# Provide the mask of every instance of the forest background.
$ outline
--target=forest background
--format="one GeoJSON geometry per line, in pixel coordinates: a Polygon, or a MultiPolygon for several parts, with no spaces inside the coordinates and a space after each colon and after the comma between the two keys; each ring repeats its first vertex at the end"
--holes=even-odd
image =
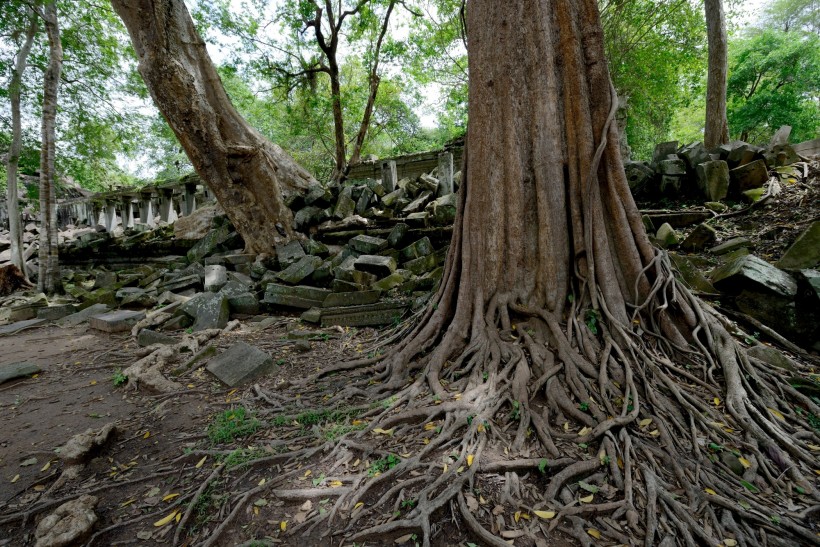
{"type": "MultiPolygon", "coordinates": [[[[314,5],[306,0],[201,0],[187,2],[230,97],[241,114],[266,137],[279,144],[320,180],[327,180],[347,164],[371,155],[385,157],[433,149],[464,135],[466,129],[467,67],[459,0],[425,0],[348,2],[362,7],[339,27],[336,57],[338,89],[334,94],[327,53],[321,47],[314,28],[305,27],[314,5]],[[338,97],[339,116],[334,116],[334,97],[338,97]]],[[[153,105],[136,68],[135,56],[124,27],[107,2],[88,0],[62,0],[58,4],[64,54],[57,119],[57,170],[84,188],[97,191],[179,176],[193,170],[165,121],[153,105]]],[[[622,111],[633,159],[649,159],[655,143],[671,140],[690,142],[703,139],[707,61],[706,28],[701,0],[600,0],[612,78],[625,107],[622,111]]],[[[780,125],[791,124],[793,142],[820,137],[820,6],[816,0],[737,1],[729,3],[729,51],[728,117],[731,137],[755,143],[766,142],[780,125]]],[[[39,135],[43,81],[49,54],[45,30],[39,29],[21,87],[24,144],[19,166],[22,174],[34,175],[39,169],[39,135]]],[[[8,0],[0,12],[0,157],[8,152],[12,134],[8,93],[12,69],[28,28],[24,0],[8,0]]]]}

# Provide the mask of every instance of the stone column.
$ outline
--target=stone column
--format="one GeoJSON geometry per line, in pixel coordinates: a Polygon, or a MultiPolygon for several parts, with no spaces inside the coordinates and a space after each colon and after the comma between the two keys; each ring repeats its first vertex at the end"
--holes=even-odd
{"type": "Polygon", "coordinates": [[[192,183],[187,183],[189,184],[185,184],[184,197],[184,207],[183,211],[185,216],[191,215],[196,209],[196,184],[192,183]]]}
{"type": "Polygon", "coordinates": [[[438,196],[443,196],[454,192],[453,177],[453,155],[449,152],[444,152],[439,155],[438,172],[439,187],[438,188],[438,196]]]}
{"type": "Polygon", "coordinates": [[[103,218],[103,206],[99,203],[96,202],[92,204],[92,215],[90,225],[90,227],[95,228],[100,225],[106,225],[103,218]]]}
{"type": "Polygon", "coordinates": [[[393,160],[382,162],[382,183],[387,193],[393,192],[396,188],[398,182],[396,162],[393,160]]]}
{"type": "Polygon", "coordinates": [[[122,212],[122,220],[123,228],[125,229],[134,228],[134,219],[133,198],[129,196],[123,197],[122,212]]]}
{"type": "Polygon", "coordinates": [[[145,224],[151,227],[155,226],[154,216],[155,217],[153,200],[153,196],[150,194],[142,194],[140,202],[140,223],[145,224]]]}
{"type": "Polygon", "coordinates": [[[168,223],[171,222],[171,214],[173,211],[173,191],[169,189],[160,189],[159,206],[159,213],[161,221],[168,223]]]}
{"type": "Polygon", "coordinates": [[[114,202],[108,199],[105,204],[105,216],[104,225],[107,232],[112,233],[117,224],[116,206],[114,202]]]}

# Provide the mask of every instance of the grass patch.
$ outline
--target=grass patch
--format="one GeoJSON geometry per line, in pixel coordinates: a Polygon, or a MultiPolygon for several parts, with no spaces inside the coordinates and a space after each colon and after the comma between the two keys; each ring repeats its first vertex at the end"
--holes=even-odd
{"type": "Polygon", "coordinates": [[[255,418],[251,412],[240,406],[234,409],[227,410],[217,415],[214,420],[208,427],[207,434],[210,441],[214,444],[228,443],[240,437],[245,437],[254,433],[261,427],[261,423],[255,418]]]}
{"type": "Polygon", "coordinates": [[[388,456],[372,462],[368,470],[369,476],[374,476],[394,468],[401,463],[401,458],[390,453],[388,456]]]}

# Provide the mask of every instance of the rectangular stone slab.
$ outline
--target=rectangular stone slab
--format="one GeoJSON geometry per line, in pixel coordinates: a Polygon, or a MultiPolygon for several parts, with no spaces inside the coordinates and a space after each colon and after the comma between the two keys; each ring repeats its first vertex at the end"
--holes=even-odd
{"type": "Polygon", "coordinates": [[[323,327],[332,326],[348,326],[355,327],[388,325],[400,320],[410,305],[402,303],[379,303],[370,305],[322,309],[320,322],[323,327]]]}
{"type": "Polygon", "coordinates": [[[208,371],[229,386],[233,387],[247,383],[263,375],[271,373],[273,366],[273,359],[269,354],[244,342],[238,342],[220,355],[211,360],[207,366],[208,371]]]}
{"type": "Polygon", "coordinates": [[[29,320],[21,321],[9,324],[9,325],[0,326],[0,336],[14,334],[24,329],[29,328],[40,325],[46,322],[46,319],[31,319],[29,320]]]}
{"type": "Polygon", "coordinates": [[[105,332],[112,333],[128,331],[139,321],[145,317],[145,311],[118,310],[107,313],[90,317],[89,322],[90,327],[105,332]]]}
{"type": "Polygon", "coordinates": [[[19,378],[26,377],[41,371],[40,367],[36,365],[25,363],[11,363],[13,364],[0,365],[0,384],[12,380],[19,378]]]}
{"type": "Polygon", "coordinates": [[[77,313],[68,316],[58,321],[58,325],[65,327],[69,327],[78,325],[83,322],[88,320],[91,316],[98,315],[107,311],[111,308],[105,304],[95,304],[77,313]]]}

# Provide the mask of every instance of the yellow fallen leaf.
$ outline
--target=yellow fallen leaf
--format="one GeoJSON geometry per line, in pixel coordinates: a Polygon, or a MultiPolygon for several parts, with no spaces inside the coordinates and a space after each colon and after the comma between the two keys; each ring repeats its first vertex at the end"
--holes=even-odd
{"type": "Polygon", "coordinates": [[[37,379],[39,376],[39,374],[34,374],[30,377],[33,379],[37,379]]]}
{"type": "Polygon", "coordinates": [[[719,406],[721,403],[721,402],[720,398],[716,397],[713,400],[715,406],[719,406]]]}
{"type": "Polygon", "coordinates": [[[353,426],[357,426],[365,424],[367,422],[362,420],[356,419],[357,420],[353,420],[352,423],[353,426]]]}
{"type": "Polygon", "coordinates": [[[34,488],[35,491],[40,492],[46,489],[44,485],[35,485],[34,488]]]}
{"type": "Polygon", "coordinates": [[[307,470],[304,474],[303,477],[305,478],[309,477],[312,473],[312,471],[311,470],[307,470]]]}
{"type": "Polygon", "coordinates": [[[168,501],[173,499],[179,496],[181,494],[177,493],[173,493],[167,495],[162,498],[162,501],[168,501]]]}
{"type": "Polygon", "coordinates": [[[354,510],[359,508],[363,506],[364,504],[364,502],[359,502],[354,505],[354,510]]]}
{"type": "Polygon", "coordinates": [[[47,471],[50,467],[51,463],[51,461],[49,461],[45,463],[45,464],[41,469],[40,471],[43,472],[47,471]]]}
{"type": "Polygon", "coordinates": [[[374,433],[379,434],[385,435],[392,436],[394,429],[392,428],[388,430],[385,430],[381,428],[375,428],[373,431],[374,433]]]}
{"type": "Polygon", "coordinates": [[[737,541],[733,539],[729,538],[728,538],[723,541],[723,542],[726,547],[733,547],[737,546],[737,541]]]}
{"type": "Polygon", "coordinates": [[[567,422],[565,422],[563,426],[564,431],[568,431],[569,429],[569,423],[567,422]]]}
{"type": "Polygon", "coordinates": [[[647,418],[647,419],[642,420],[639,422],[639,426],[640,428],[644,428],[648,426],[648,425],[652,423],[652,419],[651,418],[647,418]]]}
{"type": "Polygon", "coordinates": [[[125,507],[135,502],[136,500],[137,499],[133,498],[126,501],[121,504],[121,507],[125,507]]]}
{"type": "Polygon", "coordinates": [[[807,444],[807,445],[810,450],[815,452],[820,451],[820,446],[811,444],[807,444]]]}
{"type": "Polygon", "coordinates": [[[263,478],[259,481],[258,486],[263,486],[265,484],[266,480],[267,479],[263,478]]]}
{"type": "Polygon", "coordinates": [[[179,512],[178,510],[174,510],[168,515],[162,519],[154,523],[154,527],[161,527],[171,523],[179,512]]]}
{"type": "Polygon", "coordinates": [[[467,455],[466,459],[468,467],[471,467],[473,463],[474,459],[474,455],[470,454],[471,455],[467,455]]]}
{"type": "Polygon", "coordinates": [[[482,433],[485,431],[485,427],[483,423],[479,423],[477,427],[477,431],[480,433],[482,433]]]}
{"type": "Polygon", "coordinates": [[[426,445],[430,443],[430,439],[428,438],[424,438],[422,441],[424,445],[426,445]]]}
{"type": "Polygon", "coordinates": [[[16,483],[20,478],[20,477],[19,473],[12,478],[10,482],[12,483],[16,483]]]}
{"type": "Polygon", "coordinates": [[[97,381],[95,380],[93,380],[89,382],[89,385],[93,386],[97,384],[97,381]]]}
{"type": "Polygon", "coordinates": [[[187,384],[186,388],[192,389],[196,386],[193,384],[187,384]]]}
{"type": "Polygon", "coordinates": [[[553,518],[556,516],[556,512],[552,511],[541,511],[537,510],[532,512],[540,518],[548,520],[553,518]]]}
{"type": "Polygon", "coordinates": [[[596,539],[601,539],[601,532],[596,529],[588,529],[587,532],[590,536],[596,539]]]}
{"type": "Polygon", "coordinates": [[[461,399],[462,395],[461,393],[457,393],[453,395],[453,399],[457,401],[459,401],[461,399]]]}
{"type": "Polygon", "coordinates": [[[527,520],[530,520],[531,518],[529,514],[527,513],[521,513],[520,518],[527,520]]]}
{"type": "Polygon", "coordinates": [[[708,494],[713,495],[717,495],[716,491],[710,488],[705,488],[704,491],[708,494]]]}
{"type": "Polygon", "coordinates": [[[260,512],[258,507],[254,506],[256,507],[253,507],[253,512],[255,516],[258,516],[260,512]]]}
{"type": "Polygon", "coordinates": [[[656,429],[650,432],[650,436],[651,436],[655,437],[660,435],[660,431],[656,429]]]}
{"type": "Polygon", "coordinates": [[[744,468],[749,469],[751,466],[751,462],[748,460],[742,457],[739,457],[738,459],[741,464],[744,468]]]}
{"type": "Polygon", "coordinates": [[[342,486],[343,485],[342,481],[336,480],[332,481],[331,481],[327,484],[332,488],[337,488],[342,486]]]}
{"type": "Polygon", "coordinates": [[[443,473],[447,473],[448,469],[448,466],[445,462],[443,465],[443,473]]]}
{"type": "Polygon", "coordinates": [[[518,511],[514,513],[514,520],[516,523],[519,522],[519,521],[521,517],[521,513],[522,512],[518,511]]]}
{"type": "Polygon", "coordinates": [[[436,424],[434,422],[430,422],[426,424],[425,423],[424,430],[427,431],[431,431],[435,429],[436,428],[436,424]]]}
{"type": "Polygon", "coordinates": [[[281,521],[280,524],[280,529],[282,532],[286,531],[288,521],[281,521]]]}
{"type": "Polygon", "coordinates": [[[769,411],[777,418],[781,421],[784,422],[786,421],[784,415],[776,409],[768,408],[769,411]]]}
{"type": "Polygon", "coordinates": [[[180,511],[178,511],[176,515],[175,520],[178,524],[179,523],[182,517],[182,512],[180,511]]]}
{"type": "Polygon", "coordinates": [[[207,459],[207,456],[204,456],[195,466],[195,468],[201,468],[204,464],[207,459]]]}
{"type": "Polygon", "coordinates": [[[580,436],[584,436],[588,434],[592,431],[592,428],[588,427],[584,427],[579,431],[578,435],[580,436]]]}
{"type": "Polygon", "coordinates": [[[457,469],[457,473],[464,473],[462,472],[466,469],[465,468],[464,466],[461,466],[457,469]]]}
{"type": "Polygon", "coordinates": [[[150,431],[146,431],[144,435],[143,434],[143,439],[147,439],[151,436],[150,431]]]}
{"type": "Polygon", "coordinates": [[[590,495],[585,497],[579,498],[579,501],[582,503],[590,503],[592,502],[594,498],[594,494],[592,494],[590,495]]]}

